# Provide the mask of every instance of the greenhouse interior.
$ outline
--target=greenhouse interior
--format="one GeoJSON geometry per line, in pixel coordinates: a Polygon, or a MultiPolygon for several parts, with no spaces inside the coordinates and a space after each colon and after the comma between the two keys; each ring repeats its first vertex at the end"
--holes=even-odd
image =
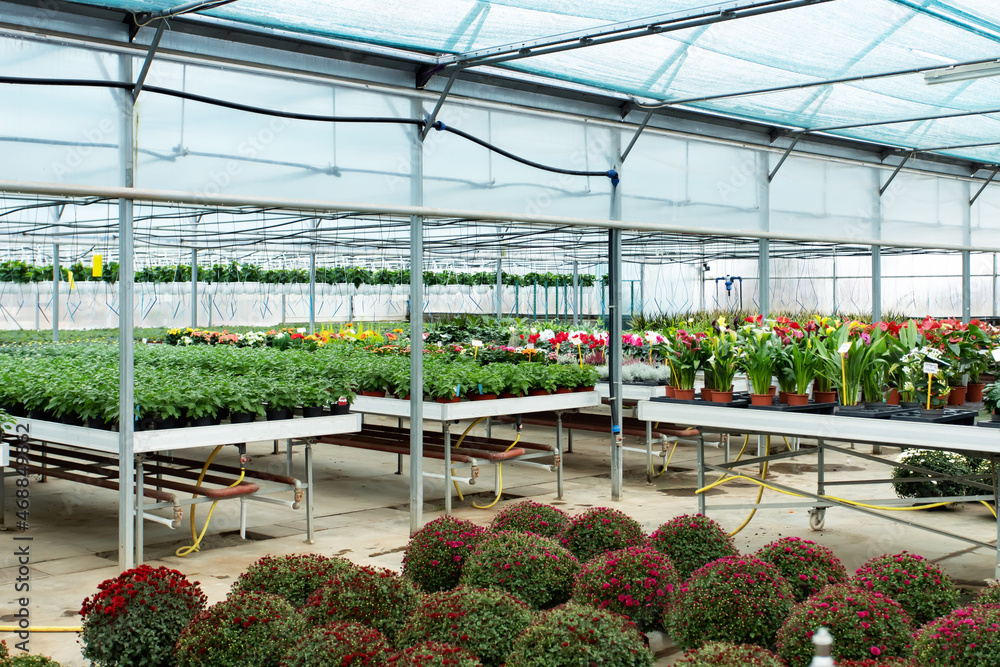
{"type": "Polygon", "coordinates": [[[436,0],[429,3],[232,0],[0,0],[0,530],[8,547],[1,561],[0,667],[554,666],[983,667],[1000,664],[1000,324],[997,257],[1000,234],[1000,5],[982,0],[659,0],[642,3],[436,0]]]}

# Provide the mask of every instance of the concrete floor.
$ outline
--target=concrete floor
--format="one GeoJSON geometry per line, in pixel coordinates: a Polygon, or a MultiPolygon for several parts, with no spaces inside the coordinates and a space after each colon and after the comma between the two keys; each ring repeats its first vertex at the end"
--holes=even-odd
{"type": "MultiPolygon", "coordinates": [[[[408,537],[408,476],[395,474],[397,462],[394,455],[321,445],[315,447],[316,501],[316,542],[304,544],[304,512],[258,503],[250,503],[248,525],[252,540],[240,541],[238,502],[223,502],[216,508],[203,551],[180,559],[173,555],[176,548],[190,543],[189,512],[182,530],[146,522],[146,563],[176,568],[200,582],[211,604],[223,598],[239,573],[264,554],[313,553],[344,556],[355,562],[399,569],[408,537]]],[[[52,479],[31,484],[31,622],[38,626],[78,626],[80,604],[105,579],[117,575],[117,495],[111,492],[52,479]]],[[[674,455],[669,471],[648,484],[642,454],[625,452],[625,495],[621,502],[611,502],[607,438],[577,432],[573,452],[565,457],[566,493],[562,501],[556,500],[554,475],[535,468],[504,466],[505,500],[489,510],[474,509],[470,503],[492,500],[493,471],[485,468],[476,488],[482,495],[456,504],[455,515],[487,526],[496,510],[522,496],[559,506],[571,513],[602,504],[623,510],[651,531],[675,515],[696,512],[695,448],[681,445],[674,455]]],[[[809,529],[807,510],[766,508],[735,538],[741,551],[752,551],[781,536],[801,536],[831,547],[851,572],[871,556],[908,550],[937,560],[958,582],[975,586],[994,576],[994,552],[881,519],[839,509],[829,510],[823,531],[814,532],[809,529]]],[[[931,512],[905,512],[905,519],[936,525],[987,542],[995,541],[998,527],[986,508],[977,503],[931,512]]],[[[31,651],[50,655],[68,667],[84,666],[75,634],[32,634],[31,651]]],[[[12,532],[7,532],[0,561],[0,625],[13,623],[15,565],[12,532]]],[[[827,454],[827,479],[886,478],[890,469],[855,457],[827,454]]],[[[793,462],[783,461],[771,467],[771,481],[815,491],[815,456],[811,454],[793,462]]],[[[737,481],[712,491],[709,503],[753,503],[758,487],[737,481]]],[[[276,456],[270,442],[250,445],[255,467],[284,471],[284,446],[276,456]]],[[[443,514],[443,481],[425,481],[425,522],[443,514]]],[[[836,494],[862,499],[895,497],[889,484],[836,488],[836,494]]],[[[747,510],[711,511],[710,515],[730,531],[743,523],[747,510]]],[[[553,430],[525,427],[524,440],[553,441],[553,430]]],[[[658,665],[672,664],[677,654],[669,649],[659,653],[658,665]]],[[[217,462],[236,464],[236,451],[220,453],[217,462]]],[[[514,436],[511,426],[495,427],[493,437],[514,436]]],[[[12,485],[7,484],[8,522],[12,522],[12,485]]],[[[184,455],[204,461],[210,451],[192,450],[184,455]]],[[[722,460],[723,449],[709,449],[710,460],[722,460]]],[[[766,491],[763,503],[775,502],[784,497],[766,491]]],[[[302,449],[293,453],[297,469],[302,470],[302,449]]],[[[428,461],[425,469],[441,472],[443,465],[428,461]]],[[[898,450],[885,448],[886,461],[898,455],[898,450]]],[[[208,507],[198,508],[199,530],[208,507]]],[[[858,452],[871,453],[870,446],[858,445],[858,452]]],[[[626,444],[641,446],[636,438],[626,444]]]]}

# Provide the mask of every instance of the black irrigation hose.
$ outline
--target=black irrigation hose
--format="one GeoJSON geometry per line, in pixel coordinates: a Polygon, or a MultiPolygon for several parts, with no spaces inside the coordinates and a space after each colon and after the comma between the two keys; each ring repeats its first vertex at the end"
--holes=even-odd
{"type": "MultiPolygon", "coordinates": [[[[408,125],[423,128],[428,124],[425,120],[382,117],[329,116],[297,113],[264,108],[146,84],[142,89],[148,92],[207,104],[240,111],[295,120],[337,123],[375,123],[408,125]]],[[[544,165],[518,156],[472,135],[437,121],[432,126],[435,130],[450,132],[507,158],[528,166],[550,172],[573,176],[608,177],[615,187],[619,184],[619,176],[615,170],[599,171],[570,170],[544,165]]],[[[135,85],[124,82],[86,79],[49,79],[41,78],[0,76],[0,84],[48,86],[88,87],[127,90],[133,90],[135,85]]]]}

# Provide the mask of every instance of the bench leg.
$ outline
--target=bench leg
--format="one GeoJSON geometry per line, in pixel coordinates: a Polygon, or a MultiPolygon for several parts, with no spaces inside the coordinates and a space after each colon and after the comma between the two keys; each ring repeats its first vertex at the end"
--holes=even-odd
{"type": "MultiPolygon", "coordinates": [[[[562,452],[562,432],[563,428],[561,412],[557,412],[557,436],[556,440],[557,476],[557,499],[562,500],[563,496],[563,475],[562,452]]],[[[572,429],[567,429],[569,442],[571,443],[572,433],[572,429]]]]}
{"type": "MultiPolygon", "coordinates": [[[[403,467],[403,455],[398,453],[397,458],[397,468],[396,475],[402,475],[403,467]]],[[[402,429],[403,427],[403,419],[398,417],[397,422],[397,428],[402,429]]]]}
{"type": "MultiPolygon", "coordinates": [[[[704,488],[705,484],[705,465],[704,436],[699,434],[697,441],[697,469],[698,489],[704,488]]],[[[698,512],[704,516],[706,511],[705,502],[705,494],[698,494],[698,512]]]]}
{"type": "Polygon", "coordinates": [[[240,535],[241,539],[246,540],[247,507],[247,501],[246,497],[240,497],[240,535]]]}
{"type": "Polygon", "coordinates": [[[273,444],[273,454],[276,455],[279,453],[279,444],[278,446],[279,441],[274,439],[273,444]]]}
{"type": "Polygon", "coordinates": [[[646,451],[647,473],[647,483],[651,484],[653,480],[654,469],[652,455],[652,422],[646,420],[646,451]]]}
{"type": "Polygon", "coordinates": [[[135,566],[137,567],[143,563],[144,555],[144,472],[143,467],[145,458],[142,454],[135,457],[134,469],[135,471],[135,566]]]}
{"type": "Polygon", "coordinates": [[[446,515],[450,515],[452,511],[452,486],[451,463],[451,443],[450,424],[444,421],[443,427],[445,458],[445,511],[446,515]]]}
{"type": "Polygon", "coordinates": [[[307,441],[305,447],[306,485],[305,497],[306,499],[306,512],[307,544],[314,544],[314,533],[313,516],[314,512],[313,469],[313,454],[311,441],[307,441]]]}
{"type": "Polygon", "coordinates": [[[292,476],[292,468],[293,464],[292,461],[293,456],[292,449],[293,449],[291,440],[286,438],[285,442],[286,452],[286,476],[292,476]]]}
{"type": "Polygon", "coordinates": [[[573,453],[573,432],[570,427],[567,431],[567,446],[566,453],[573,453]]]}

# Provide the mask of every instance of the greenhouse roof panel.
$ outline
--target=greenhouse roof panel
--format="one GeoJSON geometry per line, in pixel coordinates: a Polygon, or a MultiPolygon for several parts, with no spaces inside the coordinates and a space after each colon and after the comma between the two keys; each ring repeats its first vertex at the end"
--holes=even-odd
{"type": "MultiPolygon", "coordinates": [[[[910,123],[890,121],[987,111],[1000,107],[1000,77],[927,85],[922,74],[829,84],[824,81],[918,68],[946,67],[955,63],[1000,58],[1000,4],[992,0],[834,0],[806,6],[625,40],[507,61],[499,66],[637,97],[639,101],[671,104],[799,130],[827,130],[841,136],[908,148],[935,148],[986,142],[996,133],[996,118],[978,115],[910,123]],[[753,94],[745,93],[775,87],[789,87],[781,91],[753,94]],[[848,128],[844,125],[883,124],[848,128]]],[[[315,0],[240,0],[203,12],[208,16],[251,25],[370,43],[445,56],[582,31],[594,32],[604,26],[706,7],[706,0],[651,0],[638,6],[609,0],[492,0],[435,0],[433,4],[375,0],[357,0],[349,3],[315,0]]],[[[140,12],[158,11],[181,3],[158,0],[76,0],[83,3],[140,12]]],[[[999,146],[947,150],[947,154],[979,161],[1000,162],[999,146]]]]}

